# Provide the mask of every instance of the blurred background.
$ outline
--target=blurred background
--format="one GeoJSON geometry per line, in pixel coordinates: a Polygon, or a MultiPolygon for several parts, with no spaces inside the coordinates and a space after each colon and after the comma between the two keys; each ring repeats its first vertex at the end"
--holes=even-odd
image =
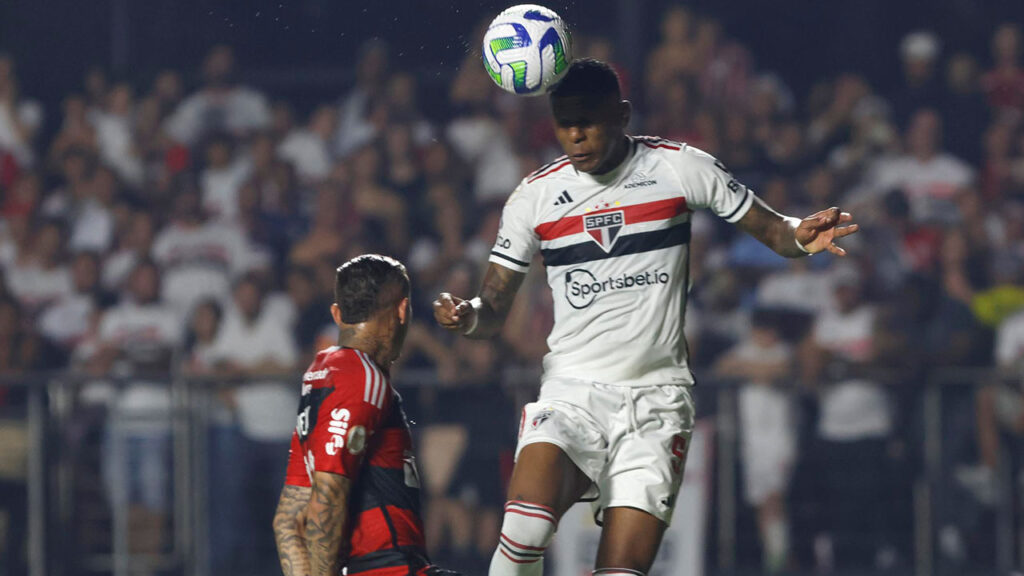
{"type": "MultiPolygon", "coordinates": [[[[521,404],[534,399],[553,308],[540,261],[535,262],[501,338],[489,343],[455,338],[433,326],[429,304],[440,289],[468,297],[476,291],[506,197],[524,175],[559,155],[544,100],[503,95],[484,73],[477,46],[484,26],[509,2],[126,0],[0,2],[0,575],[259,575],[279,573],[269,523],[283,477],[302,368],[337,336],[327,313],[337,264],[371,250],[399,257],[411,269],[417,317],[394,378],[412,422],[424,482],[428,541],[435,562],[482,575],[495,545],[521,404]]],[[[798,217],[835,204],[855,214],[864,231],[843,244],[851,255],[842,261],[826,255],[788,262],[709,214],[695,214],[688,333],[698,384],[695,390],[704,449],[691,455],[686,486],[699,504],[677,512],[674,529],[697,536],[687,572],[662,563],[655,574],[1008,574],[1023,564],[1024,370],[1024,4],[1014,0],[799,2],[618,0],[575,2],[548,2],[573,28],[576,55],[612,61],[635,108],[632,132],[682,140],[714,154],[772,206],[798,217]]],[[[594,551],[582,545],[576,560],[551,562],[558,574],[581,574],[594,551]]]]}

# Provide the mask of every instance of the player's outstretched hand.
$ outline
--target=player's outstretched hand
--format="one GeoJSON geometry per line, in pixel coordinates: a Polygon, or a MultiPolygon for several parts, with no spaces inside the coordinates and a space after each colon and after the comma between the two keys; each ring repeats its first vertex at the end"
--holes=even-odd
{"type": "Polygon", "coordinates": [[[445,292],[439,295],[438,299],[433,302],[434,317],[438,324],[445,329],[463,332],[472,325],[476,311],[469,301],[454,296],[445,292]]]}
{"type": "Polygon", "coordinates": [[[852,217],[849,213],[843,212],[837,207],[833,207],[804,218],[795,230],[796,239],[812,254],[827,250],[832,253],[839,256],[845,256],[846,251],[834,242],[838,239],[857,232],[859,228],[858,224],[841,225],[852,221],[852,217]]]}

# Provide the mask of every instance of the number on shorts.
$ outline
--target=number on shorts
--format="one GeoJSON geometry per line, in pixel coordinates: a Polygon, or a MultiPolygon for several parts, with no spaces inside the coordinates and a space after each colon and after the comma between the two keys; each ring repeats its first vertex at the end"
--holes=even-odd
{"type": "Polygon", "coordinates": [[[671,450],[672,456],[672,464],[673,472],[677,475],[681,473],[686,458],[687,446],[687,440],[683,435],[679,434],[674,436],[672,440],[671,450]]]}

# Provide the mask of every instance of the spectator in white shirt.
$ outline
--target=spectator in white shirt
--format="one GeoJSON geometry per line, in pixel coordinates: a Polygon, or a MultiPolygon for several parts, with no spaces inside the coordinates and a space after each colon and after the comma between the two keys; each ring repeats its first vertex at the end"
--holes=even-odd
{"type": "Polygon", "coordinates": [[[205,145],[204,151],[205,167],[200,176],[200,185],[202,193],[202,205],[205,212],[212,218],[218,220],[232,220],[237,217],[239,208],[239,189],[249,176],[251,165],[244,157],[235,154],[233,139],[221,133],[210,138],[205,145]]]}
{"type": "MultiPolygon", "coordinates": [[[[232,573],[259,574],[269,565],[275,565],[276,551],[272,535],[262,527],[269,525],[273,514],[273,499],[267,496],[280,489],[285,474],[279,456],[287,452],[297,409],[290,370],[295,369],[298,356],[289,326],[265,302],[263,281],[255,274],[246,274],[235,286],[233,304],[228,306],[216,340],[208,351],[207,356],[223,374],[242,378],[242,383],[227,393],[235,411],[241,434],[233,453],[214,462],[211,471],[212,501],[217,502],[216,510],[232,515],[233,525],[218,521],[211,528],[211,540],[217,543],[217,557],[212,559],[215,567],[222,567],[234,557],[241,558],[242,565],[229,565],[232,573]],[[245,546],[240,555],[237,546],[245,546]]],[[[221,429],[217,435],[222,446],[227,442],[221,429]]]]}
{"type": "Polygon", "coordinates": [[[207,220],[200,206],[198,193],[185,182],[174,197],[173,220],[157,236],[152,249],[152,255],[163,271],[163,282],[162,291],[169,303],[175,306],[184,314],[188,314],[195,303],[204,298],[211,298],[222,301],[227,299],[233,279],[250,266],[253,256],[248,241],[238,228],[226,222],[211,222],[207,220]]]}
{"type": "Polygon", "coordinates": [[[782,340],[771,313],[759,309],[752,316],[752,325],[748,336],[719,357],[714,367],[715,374],[720,377],[739,379],[743,383],[738,401],[745,493],[748,502],[757,509],[758,523],[763,552],[763,568],[769,573],[777,573],[788,568],[789,544],[789,524],[785,498],[793,465],[796,459],[796,425],[789,394],[777,386],[792,376],[794,355],[790,346],[782,340]]]}
{"type": "Polygon", "coordinates": [[[236,136],[243,136],[256,130],[267,128],[270,122],[270,111],[265,97],[255,90],[236,84],[233,76],[235,63],[232,49],[225,45],[218,45],[210,51],[203,64],[204,86],[184,100],[167,121],[166,130],[169,136],[180,144],[194,146],[210,133],[226,132],[236,136]]]}
{"type": "Polygon", "coordinates": [[[337,122],[337,112],[333,107],[324,105],[317,108],[311,115],[306,127],[292,130],[288,134],[277,148],[278,156],[293,165],[300,180],[307,184],[320,182],[330,174],[331,166],[330,141],[337,122]]]}
{"type": "Polygon", "coordinates": [[[974,172],[964,161],[945,152],[941,149],[942,135],[942,120],[933,109],[923,109],[913,114],[905,138],[906,153],[899,157],[880,161],[872,174],[870,188],[874,198],[894,190],[902,190],[910,202],[912,219],[916,222],[940,224],[957,221],[957,211],[954,202],[956,194],[974,182],[974,172]]]}
{"type": "Polygon", "coordinates": [[[51,303],[59,300],[72,292],[71,273],[63,262],[65,233],[56,221],[43,221],[32,234],[32,248],[29,254],[19,255],[18,261],[8,267],[7,274],[8,289],[27,312],[34,313],[51,303]]]}
{"type": "Polygon", "coordinates": [[[833,273],[836,307],[818,316],[809,344],[803,351],[803,374],[806,381],[820,389],[818,432],[821,444],[823,474],[825,479],[828,539],[833,543],[835,565],[847,567],[858,566],[875,568],[891,550],[886,541],[886,511],[895,515],[886,494],[887,443],[893,427],[892,402],[887,391],[871,374],[879,351],[876,346],[880,340],[875,307],[865,301],[863,294],[863,272],[853,265],[838,267],[833,273]]]}
{"type": "MultiPolygon", "coordinates": [[[[169,373],[172,359],[181,342],[183,323],[176,311],[160,301],[160,272],[152,261],[142,261],[133,271],[126,294],[119,305],[108,310],[100,320],[95,350],[89,360],[90,369],[96,374],[129,376],[132,382],[115,398],[103,454],[105,475],[110,498],[114,502],[129,506],[129,548],[136,553],[158,553],[164,549],[170,500],[170,395],[168,383],[160,377],[169,373]],[[146,380],[144,375],[156,375],[153,381],[146,380]]],[[[81,350],[80,355],[89,356],[89,350],[81,350]]]]}
{"type": "Polygon", "coordinates": [[[135,108],[133,91],[130,85],[122,83],[113,87],[107,95],[105,106],[91,117],[96,128],[97,142],[99,146],[100,158],[108,165],[114,168],[121,179],[134,186],[141,185],[143,178],[143,165],[133,137],[135,108]]]}

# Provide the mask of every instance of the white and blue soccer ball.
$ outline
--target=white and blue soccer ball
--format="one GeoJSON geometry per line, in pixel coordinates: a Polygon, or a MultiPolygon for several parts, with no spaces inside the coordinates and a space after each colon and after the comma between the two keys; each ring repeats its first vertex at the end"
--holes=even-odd
{"type": "Polygon", "coordinates": [[[570,35],[565,23],[557,13],[540,5],[524,4],[511,7],[500,13],[490,24],[483,41],[483,58],[485,69],[495,83],[504,90],[518,95],[531,96],[544,94],[560,80],[567,70],[572,60],[570,35]]]}

